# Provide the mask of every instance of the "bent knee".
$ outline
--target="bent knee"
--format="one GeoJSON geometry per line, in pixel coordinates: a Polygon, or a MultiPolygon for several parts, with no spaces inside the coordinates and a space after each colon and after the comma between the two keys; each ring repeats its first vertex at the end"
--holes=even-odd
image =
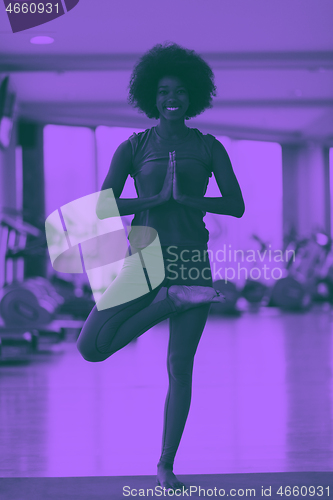
{"type": "Polygon", "coordinates": [[[95,348],[89,347],[82,342],[81,343],[79,338],[76,344],[78,351],[79,351],[81,355],[86,361],[93,362],[99,362],[103,361],[109,357],[109,353],[108,355],[104,353],[98,352],[95,348]]]}

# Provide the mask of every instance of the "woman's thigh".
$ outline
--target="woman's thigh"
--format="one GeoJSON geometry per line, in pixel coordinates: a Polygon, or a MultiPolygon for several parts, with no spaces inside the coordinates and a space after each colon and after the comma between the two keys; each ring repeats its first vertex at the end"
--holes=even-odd
{"type": "MultiPolygon", "coordinates": [[[[161,287],[163,282],[158,286],[152,290],[147,281],[145,272],[139,254],[135,253],[130,256],[126,255],[122,268],[115,279],[105,291],[92,310],[81,331],[77,344],[79,350],[85,359],[92,361],[99,361],[105,359],[118,349],[113,348],[112,341],[119,327],[131,317],[151,304],[161,287]]],[[[127,343],[132,339],[126,335],[128,339],[127,343]]],[[[132,338],[136,337],[134,331],[132,338]]]]}
{"type": "Polygon", "coordinates": [[[129,336],[126,336],[126,340],[117,345],[113,345],[113,340],[119,328],[130,318],[140,311],[148,307],[153,301],[161,287],[158,287],[152,291],[138,298],[126,303],[103,310],[98,310],[96,304],[84,324],[77,342],[78,349],[84,358],[88,361],[102,361],[108,358],[112,354],[128,343],[136,337],[136,332],[132,329],[129,336]]]}
{"type": "MultiPolygon", "coordinates": [[[[203,304],[179,313],[171,317],[169,325],[170,332],[168,354],[168,365],[169,373],[176,379],[180,380],[184,377],[187,379],[191,377],[193,362],[194,357],[209,314],[210,304],[203,304]]],[[[211,286],[213,284],[207,247],[203,245],[196,247],[189,247],[175,246],[163,247],[163,251],[166,273],[165,286],[169,287],[173,285],[200,286],[211,286]]]]}
{"type": "Polygon", "coordinates": [[[186,370],[192,367],[194,357],[200,340],[209,314],[210,304],[204,304],[180,313],[170,318],[170,330],[168,356],[168,362],[169,368],[179,371],[186,370]]]}

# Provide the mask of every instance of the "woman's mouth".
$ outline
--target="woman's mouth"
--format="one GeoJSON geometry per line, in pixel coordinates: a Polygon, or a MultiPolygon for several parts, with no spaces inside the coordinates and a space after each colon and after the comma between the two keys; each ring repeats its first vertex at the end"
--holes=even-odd
{"type": "Polygon", "coordinates": [[[165,108],[169,111],[175,111],[179,109],[179,107],[167,107],[165,108]]]}

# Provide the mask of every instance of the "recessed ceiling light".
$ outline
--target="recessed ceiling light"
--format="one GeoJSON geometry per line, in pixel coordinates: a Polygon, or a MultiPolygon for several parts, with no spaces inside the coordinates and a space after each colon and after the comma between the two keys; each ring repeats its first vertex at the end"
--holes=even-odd
{"type": "Polygon", "coordinates": [[[46,36],[37,36],[30,39],[30,43],[35,44],[50,44],[54,42],[54,40],[52,37],[46,36]]]}

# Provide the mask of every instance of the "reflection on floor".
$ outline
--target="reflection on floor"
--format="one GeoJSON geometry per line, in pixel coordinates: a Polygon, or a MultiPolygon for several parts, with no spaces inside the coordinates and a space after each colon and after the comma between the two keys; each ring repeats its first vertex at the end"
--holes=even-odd
{"type": "MultiPolygon", "coordinates": [[[[333,471],[332,388],[332,312],[314,312],[303,314],[282,314],[274,309],[265,309],[259,314],[246,313],[240,318],[209,318],[196,355],[194,371],[192,406],[175,464],[175,472],[179,474],[206,474],[303,471],[333,471]]],[[[0,459],[2,477],[113,476],[154,475],[160,451],[164,400],[167,389],[166,357],[168,337],[168,322],[163,322],[102,363],[89,363],[81,358],[73,341],[60,344],[50,352],[40,353],[30,364],[0,365],[0,459]]]]}
{"type": "Polygon", "coordinates": [[[173,494],[155,484],[155,476],[117,476],[42,478],[6,478],[1,480],[1,500],[34,500],[38,499],[57,500],[106,500],[137,496],[142,497],[169,497],[174,496],[178,498],[231,497],[237,500],[250,497],[268,497],[273,500],[278,500],[290,496],[304,499],[319,498],[331,498],[332,492],[332,472],[280,472],[278,473],[247,473],[211,475],[182,475],[178,476],[186,487],[181,490],[176,490],[173,494]]]}

